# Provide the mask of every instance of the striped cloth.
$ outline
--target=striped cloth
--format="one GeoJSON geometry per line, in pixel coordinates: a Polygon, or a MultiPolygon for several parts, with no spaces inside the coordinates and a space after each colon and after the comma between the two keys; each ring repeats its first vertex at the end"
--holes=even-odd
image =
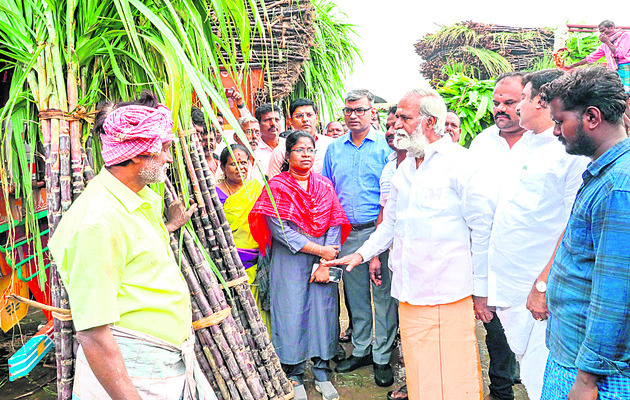
{"type": "Polygon", "coordinates": [[[155,154],[161,152],[163,143],[173,140],[173,121],[170,109],[162,104],[158,104],[157,108],[135,105],[123,106],[112,111],[107,117],[103,125],[105,134],[101,134],[102,146],[102,157],[107,167],[112,166],[142,154],[155,154]]]}
{"type": "MultiPolygon", "coordinates": [[[[216,400],[216,397],[196,360],[194,350],[194,333],[183,344],[181,348],[163,340],[147,334],[111,325],[109,326],[120,349],[127,372],[143,400],[216,400]]],[[[78,346],[72,400],[111,399],[93,373],[88,364],[82,346],[78,346]]]]}
{"type": "MultiPolygon", "coordinates": [[[[544,376],[544,383],[541,400],[566,400],[577,375],[577,368],[564,367],[553,360],[549,358],[546,365],[544,376]]],[[[620,374],[603,376],[597,383],[598,389],[598,400],[626,400],[630,398],[630,377],[620,374]]]]}
{"type": "Polygon", "coordinates": [[[626,92],[630,94],[630,63],[625,63],[627,64],[620,64],[618,67],[617,73],[618,73],[621,79],[623,85],[626,92]]]}

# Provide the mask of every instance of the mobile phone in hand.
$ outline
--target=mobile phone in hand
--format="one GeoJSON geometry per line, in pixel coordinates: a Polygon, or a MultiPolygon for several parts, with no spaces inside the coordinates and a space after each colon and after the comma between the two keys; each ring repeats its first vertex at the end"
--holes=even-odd
{"type": "Polygon", "coordinates": [[[341,279],[343,274],[343,270],[341,268],[335,267],[329,267],[329,282],[339,283],[341,279]]]}

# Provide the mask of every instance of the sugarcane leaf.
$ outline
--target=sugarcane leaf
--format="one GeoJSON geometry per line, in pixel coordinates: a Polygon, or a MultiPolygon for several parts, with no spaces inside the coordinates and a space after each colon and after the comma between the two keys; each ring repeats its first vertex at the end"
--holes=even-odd
{"type": "Polygon", "coordinates": [[[482,97],[476,113],[474,119],[474,121],[478,121],[482,118],[484,117],[487,112],[489,101],[488,97],[482,97]]]}
{"type": "Polygon", "coordinates": [[[119,67],[114,54],[111,46],[108,41],[103,38],[101,38],[104,45],[105,46],[110,57],[110,61],[112,66],[112,70],[117,79],[123,83],[127,85],[133,85],[133,83],[129,82],[125,77],[121,71],[119,67]]]}

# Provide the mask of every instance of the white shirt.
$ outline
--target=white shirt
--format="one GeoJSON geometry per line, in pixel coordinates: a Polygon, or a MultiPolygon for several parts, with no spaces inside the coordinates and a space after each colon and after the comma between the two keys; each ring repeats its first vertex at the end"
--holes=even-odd
{"type": "Polygon", "coordinates": [[[383,169],[379,182],[380,190],[380,194],[379,203],[381,207],[385,207],[389,195],[391,184],[391,180],[397,168],[397,154],[398,153],[394,152],[388,156],[388,162],[383,169]]]}
{"type": "Polygon", "coordinates": [[[486,181],[486,176],[476,173],[475,164],[471,162],[468,150],[453,143],[448,136],[425,147],[425,160],[416,169],[416,159],[408,156],[398,167],[391,182],[390,196],[384,210],[384,220],[358,251],[366,261],[387,249],[393,243],[389,258],[392,271],[391,294],[400,301],[416,305],[431,305],[452,303],[471,295],[486,296],[487,268],[487,250],[496,199],[493,185],[486,181]]]}
{"type": "Polygon", "coordinates": [[[565,148],[554,135],[552,128],[539,134],[527,131],[511,149],[498,145],[500,137],[497,129],[494,143],[489,140],[470,146],[474,154],[490,164],[490,169],[502,171],[501,178],[495,181],[499,190],[499,194],[489,246],[488,287],[488,305],[511,307],[525,302],[534,282],[551,258],[558,240],[567,223],[576,193],[582,182],[582,175],[589,161],[586,157],[573,156],[566,153],[565,148]]]}

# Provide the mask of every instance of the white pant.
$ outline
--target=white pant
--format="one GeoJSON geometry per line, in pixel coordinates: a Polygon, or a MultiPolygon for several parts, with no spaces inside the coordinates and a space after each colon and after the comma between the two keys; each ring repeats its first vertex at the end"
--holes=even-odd
{"type": "Polygon", "coordinates": [[[530,311],[526,307],[526,302],[520,305],[509,307],[497,307],[497,313],[504,329],[507,340],[520,365],[520,374],[521,380],[527,390],[529,399],[532,400],[539,400],[541,396],[545,368],[549,352],[545,344],[545,340],[547,321],[538,321],[533,318],[530,311]]]}

